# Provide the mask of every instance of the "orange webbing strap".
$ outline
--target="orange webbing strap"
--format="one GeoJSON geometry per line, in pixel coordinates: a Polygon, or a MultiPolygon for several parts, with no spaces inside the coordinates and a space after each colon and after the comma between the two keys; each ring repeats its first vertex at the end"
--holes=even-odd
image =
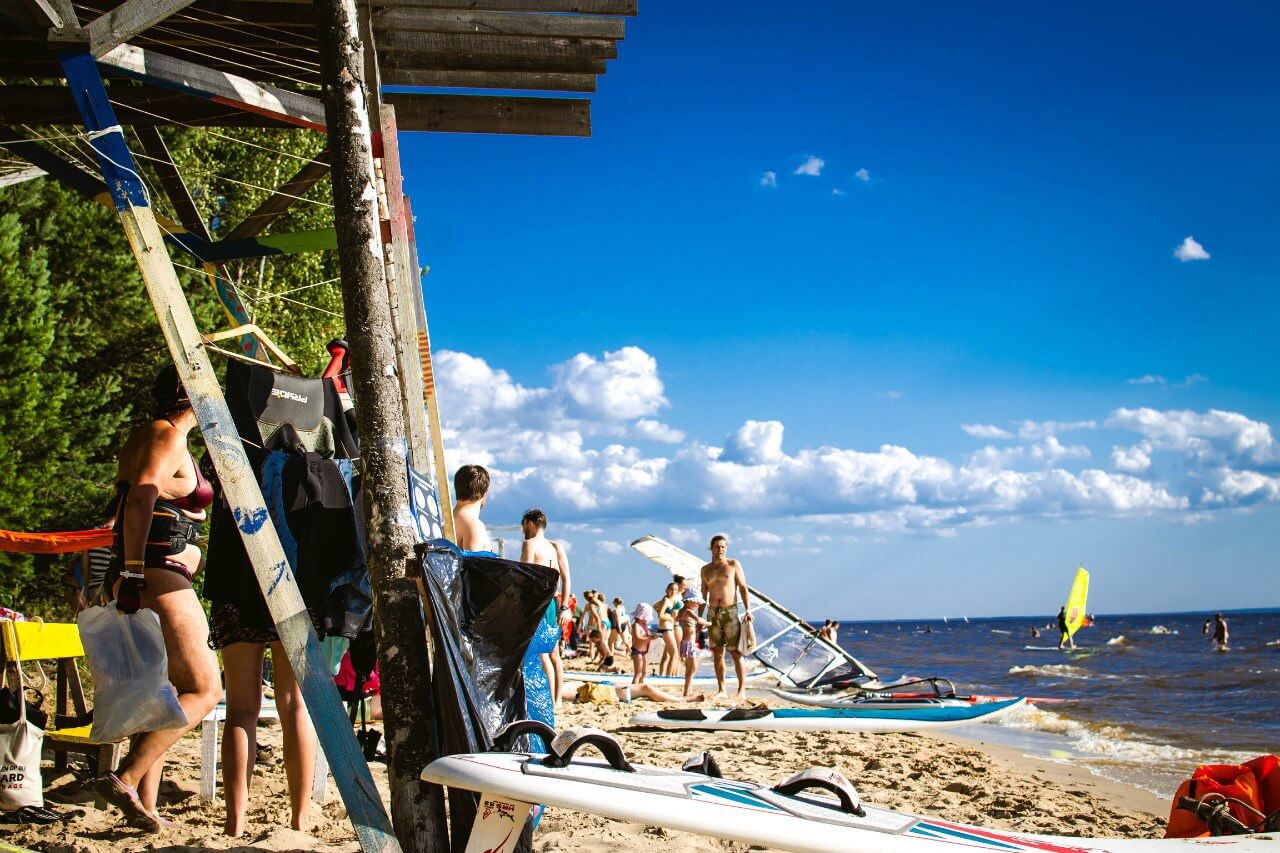
{"type": "Polygon", "coordinates": [[[0,530],[0,551],[37,554],[56,554],[80,552],[101,547],[108,547],[112,544],[113,532],[108,528],[96,528],[87,530],[34,533],[0,530]]]}

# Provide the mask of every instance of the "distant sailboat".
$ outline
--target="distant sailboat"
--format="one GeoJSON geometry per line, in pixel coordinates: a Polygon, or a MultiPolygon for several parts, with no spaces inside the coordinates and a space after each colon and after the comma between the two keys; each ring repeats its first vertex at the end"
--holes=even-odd
{"type": "Polygon", "coordinates": [[[948,619],[944,614],[943,619],[944,624],[948,624],[948,619]]]}
{"type": "Polygon", "coordinates": [[[964,619],[965,624],[969,624],[969,620],[967,616],[966,616],[962,618],[964,619]]]}
{"type": "Polygon", "coordinates": [[[1086,614],[1087,597],[1089,585],[1089,572],[1080,566],[1077,571],[1065,605],[1066,611],[1066,622],[1068,637],[1072,637],[1082,627],[1091,623],[1086,614]]]}

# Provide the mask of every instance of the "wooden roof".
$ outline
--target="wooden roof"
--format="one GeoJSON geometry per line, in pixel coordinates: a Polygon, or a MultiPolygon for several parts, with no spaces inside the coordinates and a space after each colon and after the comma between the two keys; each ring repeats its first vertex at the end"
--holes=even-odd
{"type": "MultiPolygon", "coordinates": [[[[111,90],[124,122],[143,125],[173,121],[210,126],[265,126],[280,120],[270,111],[239,109],[216,96],[224,83],[239,91],[250,80],[277,103],[297,103],[306,120],[285,122],[316,126],[310,111],[319,82],[318,39],[310,2],[301,0],[0,0],[0,125],[80,123],[65,87],[54,85],[61,72],[55,52],[69,42],[87,43],[112,81],[111,90]],[[170,78],[194,77],[206,80],[204,98],[174,90],[170,78]],[[192,74],[188,64],[213,75],[192,74]],[[57,26],[70,18],[75,26],[57,26]]],[[[616,59],[626,17],[637,13],[637,0],[356,0],[371,27],[385,101],[394,105],[401,130],[516,133],[585,136],[590,134],[589,97],[609,60],[616,59]],[[509,90],[535,90],[539,96],[512,94],[509,90]],[[573,93],[573,97],[551,97],[549,93],[573,93]]]]}

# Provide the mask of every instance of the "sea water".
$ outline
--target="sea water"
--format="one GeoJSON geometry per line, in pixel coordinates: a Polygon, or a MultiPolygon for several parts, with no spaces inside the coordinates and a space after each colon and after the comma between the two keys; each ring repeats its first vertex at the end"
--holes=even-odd
{"type": "Polygon", "coordinates": [[[1081,764],[1097,774],[1169,796],[1198,764],[1235,763],[1263,753],[1280,753],[1280,610],[1224,612],[1230,627],[1230,651],[1218,652],[1201,628],[1209,613],[1102,615],[1075,636],[1077,652],[1027,650],[1025,645],[1056,647],[1058,631],[1045,629],[1053,617],[1010,617],[990,619],[840,623],[839,642],[885,680],[903,674],[952,678],[959,692],[1058,698],[1071,701],[1027,706],[994,723],[955,729],[956,733],[1012,745],[1039,757],[1081,764]],[[1041,630],[1040,638],[1030,636],[1033,625],[1041,630]]]}

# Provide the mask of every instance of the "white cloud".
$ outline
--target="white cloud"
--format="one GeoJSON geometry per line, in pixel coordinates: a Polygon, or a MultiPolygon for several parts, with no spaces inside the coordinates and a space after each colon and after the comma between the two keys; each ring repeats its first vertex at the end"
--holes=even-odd
{"type": "Polygon", "coordinates": [[[1039,422],[1031,420],[1023,420],[1018,425],[1018,437],[1024,440],[1032,441],[1066,432],[1096,429],[1097,424],[1095,420],[1074,421],[1068,422],[1051,420],[1039,422]]]}
{"type": "Polygon", "coordinates": [[[903,398],[904,392],[898,389],[891,389],[884,392],[884,397],[891,400],[898,400],[903,398]]]}
{"type": "Polygon", "coordinates": [[[639,438],[669,444],[678,444],[684,441],[686,433],[653,419],[641,418],[634,423],[633,427],[635,435],[639,438]]]}
{"type": "Polygon", "coordinates": [[[778,186],[777,181],[777,173],[774,171],[765,171],[761,177],[759,182],[760,186],[770,188],[775,188],[778,186]]]}
{"type": "Polygon", "coordinates": [[[1142,444],[1131,447],[1113,447],[1111,459],[1112,458],[1113,467],[1122,472],[1133,474],[1141,474],[1146,472],[1151,468],[1150,446],[1142,444]]]}
{"type": "Polygon", "coordinates": [[[1163,385],[1167,383],[1166,377],[1160,375],[1150,374],[1146,374],[1141,376],[1129,379],[1127,384],[1136,385],[1151,385],[1156,384],[1163,385]]]}
{"type": "Polygon", "coordinates": [[[832,195],[837,196],[846,196],[846,191],[840,188],[836,187],[837,188],[832,188],[832,195]]]}
{"type": "Polygon", "coordinates": [[[658,377],[656,360],[639,347],[630,346],[606,353],[601,361],[581,352],[554,369],[558,386],[564,390],[570,400],[588,414],[616,420],[630,419],[653,414],[668,403],[663,395],[663,384],[658,377]]]}
{"type": "Polygon", "coordinates": [[[1198,373],[1194,373],[1185,377],[1180,386],[1187,387],[1200,383],[1209,381],[1209,377],[1203,374],[1198,373]]]}
{"type": "Polygon", "coordinates": [[[784,427],[780,421],[760,421],[748,420],[732,435],[726,438],[724,451],[720,459],[726,462],[763,463],[777,462],[784,457],[781,449],[784,427]]]}
{"type": "Polygon", "coordinates": [[[627,548],[621,543],[610,540],[599,540],[596,544],[597,550],[605,554],[615,555],[623,553],[627,548]]]}
{"type": "Polygon", "coordinates": [[[696,529],[690,528],[671,527],[668,531],[668,538],[674,543],[680,545],[689,545],[703,542],[705,537],[696,529]]]}
{"type": "MultiPolygon", "coordinates": [[[[748,420],[717,445],[682,434],[651,416],[666,404],[657,361],[634,346],[597,356],[582,354],[550,369],[551,383],[532,387],[472,356],[448,351],[438,354],[438,377],[447,406],[444,438],[451,465],[475,461],[490,467],[494,485],[494,513],[512,515],[527,506],[542,506],[558,525],[630,521],[650,528],[656,519],[671,526],[667,537],[700,552],[706,543],[701,528],[723,519],[800,519],[862,536],[938,531],[1029,518],[1171,516],[1280,502],[1280,449],[1269,425],[1236,412],[1117,408],[1104,421],[1108,444],[1092,447],[1099,420],[1023,420],[1008,429],[984,423],[964,424],[965,433],[994,443],[955,461],[886,442],[874,450],[832,446],[784,448],[785,426],[780,420],[748,420]],[[1109,454],[1107,472],[1090,462],[1094,453],[1109,454]],[[1069,442],[1063,436],[1078,432],[1085,441],[1069,442]]],[[[790,548],[798,543],[765,541],[779,533],[743,527],[744,546],[790,548]]]]}
{"type": "Polygon", "coordinates": [[[1181,262],[1201,261],[1211,259],[1210,253],[1206,251],[1202,245],[1191,236],[1187,236],[1182,243],[1177,246],[1173,251],[1173,256],[1181,262]]]}
{"type": "Polygon", "coordinates": [[[866,168],[860,168],[855,173],[855,178],[860,181],[865,182],[869,182],[871,179],[869,172],[866,168]]]}
{"type": "Polygon", "coordinates": [[[793,174],[798,175],[819,176],[826,163],[823,159],[816,156],[810,155],[795,169],[793,174]]]}
{"type": "Polygon", "coordinates": [[[986,440],[1003,439],[1013,439],[1013,434],[997,426],[984,424],[962,424],[961,427],[965,433],[973,437],[986,440]]]}

